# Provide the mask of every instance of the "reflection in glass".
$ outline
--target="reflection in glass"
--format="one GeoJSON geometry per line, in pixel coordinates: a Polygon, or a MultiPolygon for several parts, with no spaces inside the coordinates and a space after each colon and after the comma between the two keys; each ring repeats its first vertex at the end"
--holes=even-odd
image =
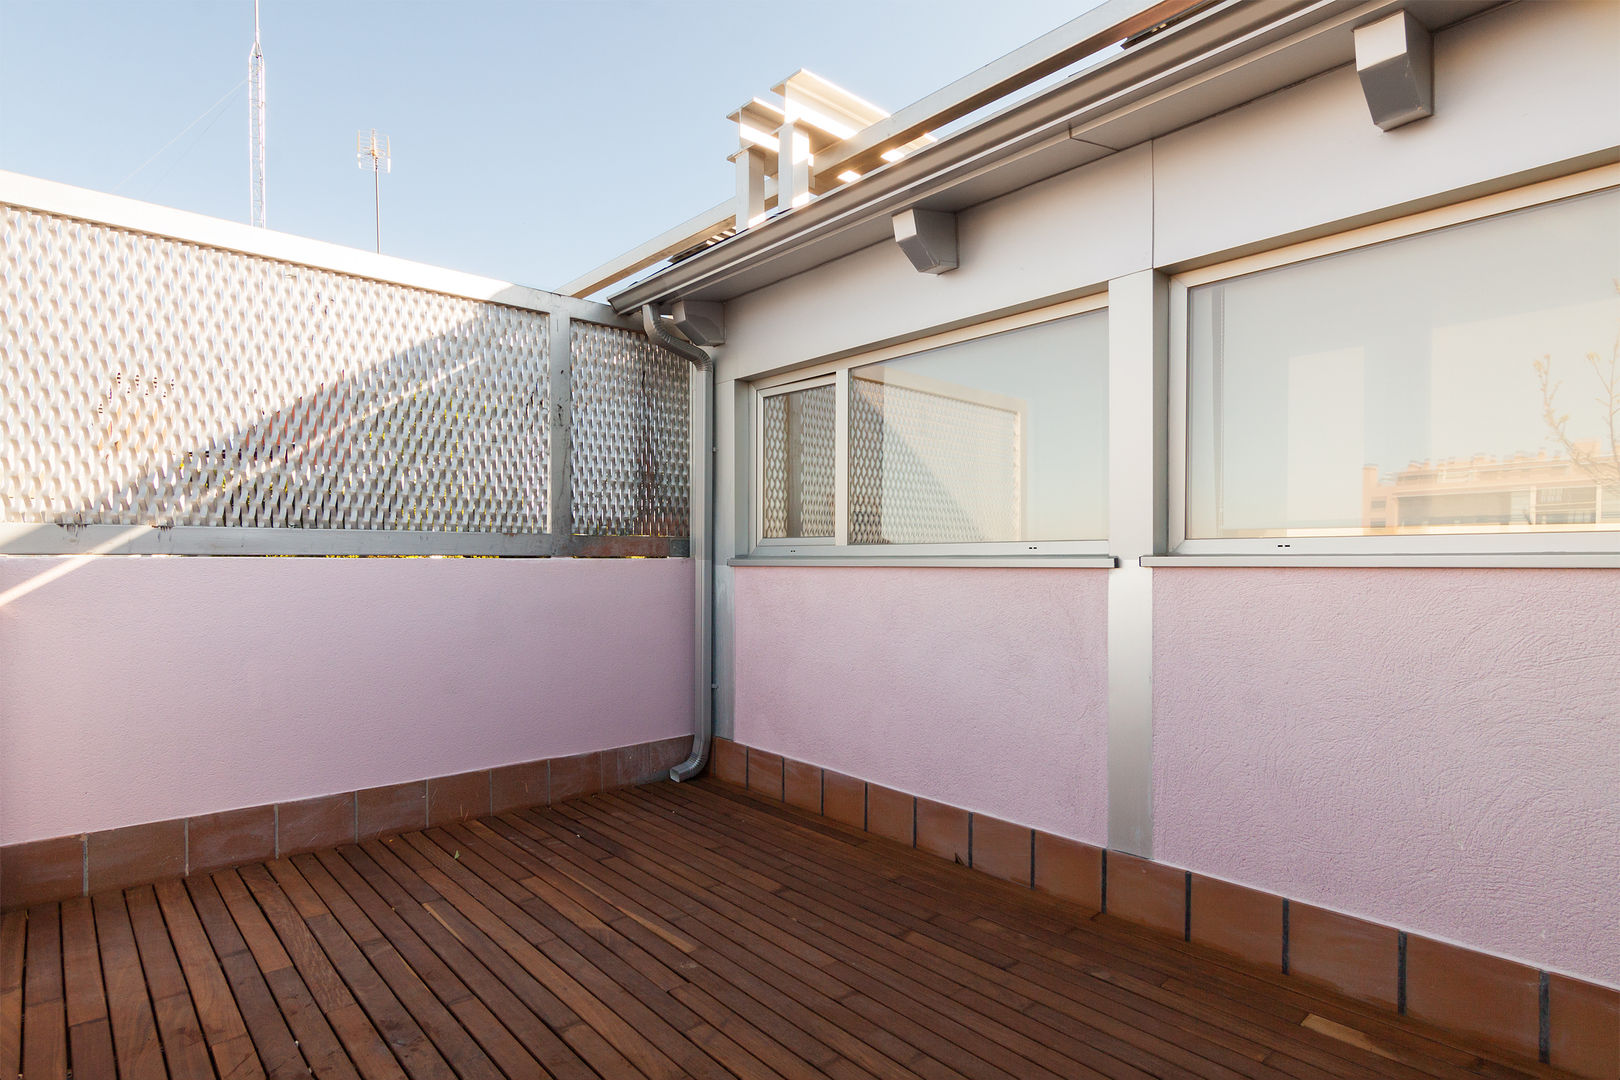
{"type": "Polygon", "coordinates": [[[763,536],[767,538],[801,538],[832,537],[835,525],[835,388],[831,383],[763,398],[763,536]]]}
{"type": "Polygon", "coordinates": [[[851,544],[948,543],[1105,538],[1107,504],[1107,313],[1096,312],[981,338],[851,370],[848,492],[851,544]]]}
{"type": "Polygon", "coordinates": [[[1189,290],[1188,538],[1620,529],[1620,382],[1616,378],[1620,357],[1620,192],[1608,191],[1189,290]]]}

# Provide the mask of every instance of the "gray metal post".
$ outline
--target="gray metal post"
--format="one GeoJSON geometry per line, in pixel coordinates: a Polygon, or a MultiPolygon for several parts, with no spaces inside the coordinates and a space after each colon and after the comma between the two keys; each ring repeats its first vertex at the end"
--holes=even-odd
{"type": "Polygon", "coordinates": [[[1168,283],[1165,276],[1151,269],[1109,282],[1109,552],[1119,558],[1119,566],[1109,572],[1108,611],[1108,847],[1144,857],[1153,856],[1152,571],[1139,563],[1139,558],[1164,552],[1167,534],[1167,487],[1168,283]]]}
{"type": "Polygon", "coordinates": [[[572,432],[571,369],[572,345],[571,317],[565,314],[552,313],[548,316],[549,376],[551,403],[549,452],[550,470],[548,500],[548,533],[553,541],[553,551],[560,554],[565,552],[572,536],[571,448],[572,432]]]}

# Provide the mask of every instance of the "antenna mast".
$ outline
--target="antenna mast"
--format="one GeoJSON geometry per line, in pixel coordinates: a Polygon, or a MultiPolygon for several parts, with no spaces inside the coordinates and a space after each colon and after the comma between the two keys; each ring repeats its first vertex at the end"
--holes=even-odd
{"type": "Polygon", "coordinates": [[[357,133],[357,161],[361,169],[371,169],[374,174],[374,188],[376,231],[376,251],[380,254],[380,174],[391,171],[391,146],[389,136],[379,135],[376,129],[370,129],[369,137],[365,131],[357,133]]]}
{"type": "Polygon", "coordinates": [[[255,31],[249,62],[250,176],[250,224],[259,227],[266,227],[266,160],[264,60],[260,43],[259,0],[254,0],[255,31]]]}

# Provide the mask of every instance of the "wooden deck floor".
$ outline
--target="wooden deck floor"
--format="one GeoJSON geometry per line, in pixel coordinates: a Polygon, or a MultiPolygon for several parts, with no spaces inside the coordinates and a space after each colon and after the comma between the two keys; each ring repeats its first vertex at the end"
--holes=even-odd
{"type": "Polygon", "coordinates": [[[862,1077],[1357,1078],[1363,1080],[1551,1075],[1539,1066],[1508,1067],[1404,1022],[1223,961],[1195,949],[706,781],[646,787],[170,883],[8,913],[0,923],[0,1078],[202,1077],[862,1077]]]}

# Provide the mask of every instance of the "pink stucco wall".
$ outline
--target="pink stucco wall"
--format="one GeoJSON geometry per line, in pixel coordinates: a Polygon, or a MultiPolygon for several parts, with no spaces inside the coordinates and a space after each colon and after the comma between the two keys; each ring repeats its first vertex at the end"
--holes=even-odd
{"type": "MultiPolygon", "coordinates": [[[[691,731],[692,565],[688,560],[301,559],[101,557],[0,607],[0,844],[367,787],[675,736],[691,731]]],[[[56,558],[0,558],[0,594],[59,564],[56,558]]]]}
{"type": "Polygon", "coordinates": [[[1620,574],[1601,570],[1386,570],[1188,569],[1155,572],[1155,855],[1166,862],[1583,977],[1620,985],[1620,616],[1620,574]]]}
{"type": "Polygon", "coordinates": [[[736,740],[904,791],[1100,845],[1106,838],[1106,573],[1089,569],[758,568],[736,570],[736,740]]]}

